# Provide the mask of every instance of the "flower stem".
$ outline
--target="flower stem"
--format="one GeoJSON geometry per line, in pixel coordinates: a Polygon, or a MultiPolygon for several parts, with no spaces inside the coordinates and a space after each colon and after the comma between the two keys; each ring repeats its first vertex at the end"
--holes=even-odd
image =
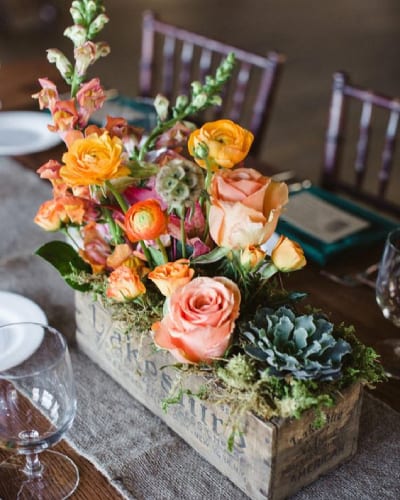
{"type": "Polygon", "coordinates": [[[180,229],[181,239],[182,253],[182,257],[185,258],[187,257],[186,250],[186,240],[185,221],[185,216],[184,216],[180,218],[180,229]]]}
{"type": "Polygon", "coordinates": [[[160,238],[156,238],[156,240],[155,240],[158,246],[160,251],[161,251],[163,257],[164,263],[167,263],[168,261],[168,256],[165,247],[162,242],[160,238]]]}
{"type": "Polygon", "coordinates": [[[150,266],[152,263],[152,259],[151,254],[144,240],[140,240],[139,243],[141,247],[146,259],[150,266]]]}
{"type": "Polygon", "coordinates": [[[106,181],[105,183],[107,187],[113,195],[123,212],[125,213],[129,210],[129,206],[123,197],[114,187],[110,181],[106,181]]]}
{"type": "Polygon", "coordinates": [[[114,241],[115,245],[118,245],[121,241],[121,232],[119,227],[116,223],[112,216],[110,211],[108,208],[102,207],[102,212],[105,218],[110,229],[112,240],[114,241]]]}

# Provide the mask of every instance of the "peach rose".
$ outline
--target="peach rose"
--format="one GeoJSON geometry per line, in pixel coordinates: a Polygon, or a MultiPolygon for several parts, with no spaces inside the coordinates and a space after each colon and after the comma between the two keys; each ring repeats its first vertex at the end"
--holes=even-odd
{"type": "Polygon", "coordinates": [[[204,124],[201,128],[196,130],[189,135],[188,146],[188,150],[198,164],[203,168],[207,168],[205,157],[206,155],[213,169],[217,170],[218,167],[231,168],[243,160],[247,155],[254,139],[253,134],[230,120],[223,119],[204,124]],[[208,152],[205,156],[204,151],[208,152]]]}
{"type": "Polygon", "coordinates": [[[117,137],[112,138],[106,132],[101,135],[92,134],[84,138],[76,139],[70,146],[68,152],[64,153],[62,159],[65,165],[60,170],[60,175],[64,181],[70,186],[85,185],[102,185],[105,181],[128,175],[130,172],[129,168],[121,164],[121,157],[123,150],[122,141],[117,137]]]}
{"type": "Polygon", "coordinates": [[[264,176],[254,169],[246,168],[240,168],[232,170],[223,170],[214,174],[211,184],[211,204],[209,216],[210,235],[217,245],[234,249],[239,248],[243,249],[251,245],[260,246],[268,240],[276,228],[281,211],[288,200],[288,189],[286,184],[272,181],[269,177],[264,176]]]}
{"type": "Polygon", "coordinates": [[[139,274],[132,268],[122,265],[113,271],[108,278],[108,283],[106,291],[107,297],[119,302],[123,302],[127,300],[131,300],[145,293],[146,289],[140,278],[139,274]]]}
{"type": "Polygon", "coordinates": [[[153,324],[154,342],[158,347],[169,350],[174,357],[180,362],[194,364],[202,362],[209,362],[216,358],[223,356],[229,344],[235,325],[235,321],[239,314],[240,300],[240,292],[238,286],[232,281],[224,277],[197,277],[184,286],[176,290],[169,299],[169,307],[168,312],[161,321],[153,324]]]}
{"type": "Polygon", "coordinates": [[[169,262],[163,265],[158,266],[148,274],[148,278],[154,282],[162,294],[167,297],[171,296],[176,289],[186,284],[193,278],[194,270],[189,267],[189,260],[185,259],[180,259],[173,262],[169,262]]]}
{"type": "Polygon", "coordinates": [[[274,265],[282,272],[288,272],[298,270],[302,268],[306,265],[306,261],[303,250],[299,244],[282,235],[279,239],[271,253],[271,258],[274,265]]]}
{"type": "Polygon", "coordinates": [[[128,238],[131,242],[137,242],[141,240],[152,240],[157,238],[167,232],[168,221],[168,217],[162,209],[159,202],[154,199],[148,199],[134,204],[130,207],[125,215],[124,226],[125,231],[128,238]]]}

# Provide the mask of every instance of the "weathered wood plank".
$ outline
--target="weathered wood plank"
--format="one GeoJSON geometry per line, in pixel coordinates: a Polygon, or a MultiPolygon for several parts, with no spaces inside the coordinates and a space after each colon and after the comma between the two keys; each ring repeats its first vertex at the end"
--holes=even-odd
{"type": "MultiPolygon", "coordinates": [[[[251,498],[257,500],[279,500],[291,495],[352,456],[356,452],[361,396],[360,386],[354,386],[345,392],[342,400],[333,408],[327,411],[328,423],[321,429],[315,430],[312,425],[314,415],[310,411],[300,420],[281,420],[274,422],[265,422],[249,413],[244,421],[244,434],[236,441],[232,453],[228,450],[227,441],[230,431],[228,424],[229,407],[218,405],[189,396],[184,396],[181,403],[170,406],[167,414],[162,411],[161,402],[169,393],[174,381],[175,372],[168,368],[160,369],[174,362],[167,352],[155,352],[150,338],[146,337],[139,340],[126,336],[121,330],[121,326],[112,321],[108,312],[86,295],[76,294],[77,341],[80,348],[125,389],[151,411],[158,416],[198,452],[251,498]]],[[[205,381],[201,376],[190,380],[191,389],[196,389],[205,381]]]]}

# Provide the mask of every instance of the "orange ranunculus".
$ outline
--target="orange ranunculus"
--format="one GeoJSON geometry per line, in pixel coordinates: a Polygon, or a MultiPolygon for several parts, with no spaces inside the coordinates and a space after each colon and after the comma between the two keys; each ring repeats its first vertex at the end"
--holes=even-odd
{"type": "Polygon", "coordinates": [[[273,250],[272,249],[271,258],[273,263],[281,272],[288,272],[298,270],[302,268],[306,265],[306,261],[303,250],[299,244],[282,235],[281,235],[273,250]]]}
{"type": "Polygon", "coordinates": [[[168,218],[162,209],[158,201],[154,199],[149,199],[134,204],[130,207],[125,215],[124,226],[125,231],[128,238],[131,242],[137,242],[141,240],[153,240],[167,232],[168,218]]]}
{"type": "Polygon", "coordinates": [[[217,245],[230,248],[245,248],[251,245],[259,246],[266,242],[275,230],[282,209],[288,200],[288,189],[286,184],[275,182],[253,169],[247,168],[240,168],[232,170],[223,170],[216,173],[213,177],[211,184],[211,204],[209,216],[210,235],[217,245]]]}
{"type": "Polygon", "coordinates": [[[155,269],[148,274],[148,278],[152,280],[156,285],[164,296],[169,297],[178,288],[188,283],[193,278],[194,270],[189,267],[189,260],[185,259],[180,259],[176,261],[157,266],[155,269]]]}
{"type": "Polygon", "coordinates": [[[107,259],[111,253],[111,247],[105,239],[101,230],[101,226],[92,221],[83,227],[83,249],[79,250],[79,254],[92,268],[93,273],[100,273],[104,271],[107,263],[107,259]]]}
{"type": "Polygon", "coordinates": [[[178,361],[186,363],[194,363],[207,362],[223,356],[229,344],[239,312],[240,302],[240,292],[238,286],[232,281],[224,277],[198,277],[176,290],[169,299],[169,305],[168,312],[161,321],[153,324],[154,342],[158,347],[169,350],[178,361]]]}
{"type": "Polygon", "coordinates": [[[223,119],[204,124],[201,128],[196,130],[189,135],[188,148],[190,153],[201,167],[206,168],[207,165],[203,154],[197,154],[202,150],[209,151],[206,156],[209,160],[213,169],[217,170],[218,166],[230,169],[244,159],[248,153],[254,138],[253,134],[230,120],[223,119]]]}
{"type": "Polygon", "coordinates": [[[60,229],[63,223],[67,223],[68,219],[64,206],[55,199],[46,201],[41,204],[35,217],[33,221],[43,229],[47,231],[56,231],[60,229]]]}
{"type": "Polygon", "coordinates": [[[87,137],[75,140],[70,146],[68,152],[64,153],[62,160],[65,164],[60,171],[61,178],[70,186],[85,185],[102,185],[105,181],[124,176],[129,174],[129,168],[121,164],[121,157],[123,150],[122,141],[116,137],[111,138],[106,132],[101,135],[92,134],[87,137]]]}
{"type": "Polygon", "coordinates": [[[241,253],[240,260],[242,265],[245,269],[249,271],[259,264],[264,258],[266,254],[259,246],[250,245],[244,249],[241,253]]]}
{"type": "Polygon", "coordinates": [[[146,289],[140,278],[139,274],[132,268],[122,265],[113,271],[108,278],[108,283],[106,291],[107,297],[119,302],[122,302],[133,299],[145,293],[146,289]]]}

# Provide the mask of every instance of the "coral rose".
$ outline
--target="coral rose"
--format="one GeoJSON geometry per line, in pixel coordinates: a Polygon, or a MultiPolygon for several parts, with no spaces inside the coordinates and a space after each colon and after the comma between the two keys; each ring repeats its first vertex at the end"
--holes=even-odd
{"type": "Polygon", "coordinates": [[[272,181],[269,177],[264,176],[254,169],[246,168],[239,168],[234,170],[223,170],[216,173],[213,177],[211,184],[211,204],[209,218],[210,235],[217,245],[234,249],[239,248],[243,249],[251,245],[260,246],[268,240],[275,230],[282,209],[288,200],[288,189],[286,184],[272,181]]]}
{"type": "Polygon", "coordinates": [[[185,259],[180,259],[173,262],[169,262],[163,265],[158,266],[148,274],[148,278],[154,282],[162,294],[167,297],[171,296],[176,289],[188,283],[192,278],[194,274],[194,269],[189,268],[189,260],[185,259]]]}
{"type": "Polygon", "coordinates": [[[161,321],[153,324],[154,342],[158,347],[169,350],[179,362],[196,364],[202,362],[209,362],[214,359],[223,356],[229,344],[235,325],[235,321],[239,314],[240,300],[240,292],[238,286],[232,281],[224,277],[198,277],[174,292],[170,298],[168,312],[161,321]]]}
{"type": "Polygon", "coordinates": [[[288,272],[298,270],[306,265],[306,261],[303,250],[299,244],[282,235],[279,239],[271,253],[271,258],[274,265],[282,272],[288,272]]]}
{"type": "Polygon", "coordinates": [[[139,274],[133,269],[127,266],[122,265],[113,271],[108,278],[108,283],[106,291],[107,297],[119,302],[123,302],[127,300],[131,300],[145,293],[146,289],[140,278],[139,274]]]}
{"type": "Polygon", "coordinates": [[[133,204],[128,210],[125,215],[124,226],[125,231],[128,238],[131,242],[137,242],[141,240],[153,240],[159,237],[167,231],[168,219],[167,215],[164,213],[158,201],[153,199],[149,199],[133,204]]]}
{"type": "Polygon", "coordinates": [[[64,153],[62,159],[65,165],[60,170],[60,175],[64,181],[70,186],[87,185],[103,185],[105,181],[128,175],[130,172],[129,168],[121,164],[121,157],[123,149],[122,141],[117,137],[111,137],[105,131],[102,135],[92,134],[84,138],[75,140],[70,146],[68,152],[64,153]]]}
{"type": "Polygon", "coordinates": [[[248,153],[254,138],[253,134],[230,120],[223,119],[204,124],[201,128],[196,130],[189,135],[188,146],[188,150],[198,164],[203,168],[207,168],[205,157],[207,157],[213,170],[217,170],[218,166],[230,169],[244,159],[248,153]]]}

